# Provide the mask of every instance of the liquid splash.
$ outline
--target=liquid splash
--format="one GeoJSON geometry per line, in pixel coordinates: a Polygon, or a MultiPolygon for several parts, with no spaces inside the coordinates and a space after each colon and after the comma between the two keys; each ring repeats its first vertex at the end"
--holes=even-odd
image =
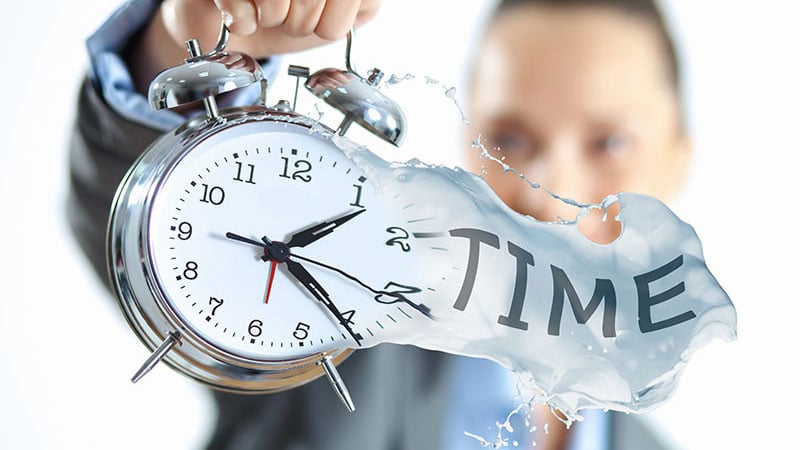
{"type": "MultiPolygon", "coordinates": [[[[572,220],[560,218],[555,222],[542,222],[528,216],[533,223],[566,226],[569,230],[569,240],[580,240],[576,231],[578,222],[596,208],[602,211],[602,221],[606,221],[609,208],[616,203],[624,203],[617,219],[622,221],[624,240],[622,236],[609,246],[595,245],[598,249],[606,247],[608,251],[615,251],[618,260],[626,257],[632,262],[640,251],[647,254],[647,259],[652,260],[656,253],[665,252],[669,241],[692,249],[692,256],[696,258],[693,277],[705,277],[705,286],[697,286],[697,300],[707,300],[706,320],[700,319],[694,329],[688,333],[684,330],[679,336],[685,347],[674,346],[680,340],[665,338],[658,347],[663,356],[660,361],[672,360],[674,365],[662,364],[664,371],[660,375],[654,370],[652,382],[637,391],[628,392],[630,401],[625,405],[619,403],[590,400],[581,402],[575,398],[565,401],[570,396],[565,389],[561,395],[550,388],[550,394],[541,398],[543,382],[533,372],[519,371],[513,362],[508,366],[488,355],[480,355],[499,362],[517,372],[523,388],[528,387],[529,405],[541,402],[548,404],[556,417],[569,427],[573,421],[582,419],[578,411],[584,408],[613,409],[626,412],[641,412],[651,409],[668,397],[691,353],[715,337],[729,341],[736,338],[736,312],[728,297],[705,266],[699,239],[689,225],[682,222],[662,203],[652,198],[630,194],[609,195],[599,203],[584,203],[560,195],[542,186],[489,152],[478,135],[471,141],[471,147],[480,152],[480,156],[500,166],[504,172],[515,175],[524,181],[533,189],[542,189],[552,198],[580,209],[572,220]],[[648,214],[648,210],[659,214],[650,221],[642,220],[640,224],[638,219],[648,214]],[[644,402],[642,396],[659,397],[658,401],[644,402]],[[626,245],[628,239],[639,241],[635,244],[626,245]],[[676,234],[664,236],[667,228],[676,234]]],[[[591,355],[599,352],[599,356],[617,367],[624,366],[623,361],[614,361],[615,351],[632,354],[636,350],[631,329],[622,329],[613,342],[608,343],[597,339],[579,344],[583,351],[591,355]]],[[[443,85],[446,98],[453,101],[461,116],[462,123],[470,125],[461,106],[455,98],[455,88],[448,88],[433,77],[425,76],[425,84],[443,85]]],[[[686,287],[683,281],[662,293],[657,302],[665,301],[680,288],[682,295],[686,287]]],[[[407,74],[401,77],[391,76],[389,85],[415,79],[413,75],[407,74]]],[[[656,359],[660,355],[652,350],[646,351],[647,358],[656,359]]],[[[587,378],[593,377],[591,370],[582,370],[587,378]]],[[[642,320],[640,309],[635,320],[642,320]]],[[[643,289],[641,285],[636,285],[640,295],[643,289]]],[[[656,339],[642,340],[653,344],[656,339]]],[[[443,167],[429,167],[435,170],[443,170],[443,167]]],[[[575,338],[575,331],[570,331],[570,337],[575,338]]],[[[628,361],[627,366],[638,366],[628,361]]],[[[499,432],[496,444],[502,438],[499,432]]],[[[545,423],[545,435],[549,431],[545,423]]]]}
{"type": "MultiPolygon", "coordinates": [[[[539,185],[489,153],[477,135],[471,146],[512,176],[521,178],[533,189],[543,189],[552,197],[580,209],[572,220],[544,222],[514,212],[501,201],[482,178],[457,168],[429,165],[417,160],[391,164],[344,137],[327,136],[359,167],[388,202],[399,197],[411,207],[410,212],[422,226],[411,230],[410,246],[439,249],[421,256],[416,277],[426,277],[426,267],[453,267],[453,276],[427,280],[428,289],[414,299],[428,306],[435,320],[423,320],[362,342],[363,348],[389,342],[491,360],[517,373],[524,404],[546,403],[567,426],[581,418],[579,411],[586,408],[638,413],[651,410],[669,399],[688,360],[695,351],[713,339],[734,340],[736,335],[736,313],[731,301],[705,265],[700,241],[693,229],[656,198],[630,193],[612,194],[596,205],[562,197],[539,185]],[[576,224],[593,209],[602,209],[604,221],[610,205],[620,204],[621,235],[611,244],[603,245],[589,241],[576,224]]],[[[493,440],[465,431],[482,446],[496,448],[508,446],[508,417],[493,440]]],[[[455,97],[456,91],[427,76],[424,84],[440,86],[459,109],[463,123],[469,123],[455,97]]],[[[386,86],[416,79],[413,75],[390,76],[386,86]]],[[[311,132],[326,133],[319,126],[311,132]]]]}
{"type": "MultiPolygon", "coordinates": [[[[462,106],[458,101],[456,97],[457,91],[455,87],[446,85],[435,78],[430,76],[424,76],[423,79],[425,85],[440,87],[443,91],[444,96],[450,100],[456,108],[460,116],[461,123],[468,126],[470,122],[465,113],[462,106]]],[[[417,80],[418,77],[407,72],[406,74],[399,76],[395,74],[391,74],[389,78],[379,86],[384,89],[405,82],[417,80]]]]}
{"type": "MultiPolygon", "coordinates": [[[[579,411],[587,408],[632,412],[646,412],[666,401],[675,389],[682,370],[694,352],[713,339],[734,340],[736,333],[736,313],[731,301],[705,265],[700,241],[693,229],[656,198],[630,193],[611,195],[598,204],[581,203],[549,191],[490,154],[477,136],[471,145],[490,161],[500,165],[506,173],[524,179],[532,189],[543,189],[554,198],[581,209],[576,219],[544,222],[517,213],[504,204],[482,178],[458,168],[429,165],[417,160],[391,164],[344,137],[327,135],[360,168],[387,203],[401,199],[408,219],[409,246],[437,250],[419,253],[418,272],[409,279],[425,279],[427,288],[413,299],[427,306],[435,320],[416,321],[362,342],[363,348],[389,342],[491,360],[517,373],[522,396],[530,404],[544,402],[568,425],[581,418],[579,411]],[[604,245],[589,241],[578,228],[578,221],[592,209],[606,210],[615,203],[621,207],[617,217],[623,228],[615,242],[604,245]],[[441,278],[433,268],[453,268],[453,273],[441,278]]],[[[455,91],[426,76],[425,84],[443,86],[445,96],[455,102],[455,91]]],[[[388,84],[414,80],[415,76],[389,77],[388,84]]],[[[311,127],[313,133],[327,133],[320,127],[311,127]]],[[[505,442],[499,426],[500,437],[489,443],[505,442]]]]}
{"type": "MultiPolygon", "coordinates": [[[[528,408],[528,404],[521,404],[509,412],[504,422],[503,423],[495,422],[495,426],[497,427],[497,433],[493,441],[489,441],[482,436],[468,431],[464,431],[464,435],[475,440],[483,447],[499,448],[511,446],[516,447],[520,446],[518,441],[504,436],[504,432],[513,433],[514,429],[511,423],[512,417],[521,414],[523,410],[528,408]]],[[[526,413],[525,425],[530,426],[527,418],[529,415],[526,413]]],[[[535,428],[530,432],[535,431],[535,428]]]]}
{"type": "MultiPolygon", "coordinates": [[[[420,300],[429,307],[436,321],[425,321],[384,336],[385,341],[492,360],[517,373],[530,399],[542,400],[562,413],[567,424],[579,418],[578,410],[589,408],[634,412],[649,411],[669,398],[690,355],[713,338],[735,339],[736,314],[731,301],[705,266],[699,239],[689,225],[683,222],[659,200],[639,194],[621,193],[612,199],[620,204],[621,235],[610,245],[595,244],[582,235],[575,222],[547,223],[519,214],[507,207],[481,178],[462,170],[416,162],[390,164],[345,138],[334,135],[334,143],[363,170],[380,191],[388,195],[403,194],[403,201],[414,205],[415,214],[428,214],[424,230],[416,233],[438,233],[436,238],[420,238],[414,245],[436,245],[449,251],[432,252],[421,261],[419,267],[458,267],[460,278],[443,281],[429,280],[432,291],[424,293],[420,300]]],[[[367,340],[364,347],[381,343],[367,340]]]]}
{"type": "Polygon", "coordinates": [[[603,210],[602,221],[606,222],[608,209],[618,202],[618,197],[613,194],[607,196],[599,203],[582,203],[570,198],[561,196],[554,192],[527,178],[527,176],[491,154],[483,143],[480,134],[471,141],[470,146],[474,149],[479,150],[481,157],[489,160],[501,166],[504,173],[513,173],[519,178],[526,182],[529,187],[533,189],[542,189],[551,197],[568,205],[579,208],[579,212],[573,220],[562,219],[549,223],[571,224],[575,224],[582,218],[587,216],[591,210],[596,209],[603,210]]]}

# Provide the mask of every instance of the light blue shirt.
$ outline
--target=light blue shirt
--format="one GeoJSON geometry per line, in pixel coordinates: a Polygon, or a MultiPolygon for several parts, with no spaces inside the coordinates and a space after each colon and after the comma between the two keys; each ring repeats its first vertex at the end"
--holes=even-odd
{"type": "MultiPolygon", "coordinates": [[[[183,123],[187,117],[169,110],[153,111],[144,96],[136,91],[129,69],[120,54],[132,35],[149,22],[160,2],[156,0],[131,0],[122,5],[97,31],[90,36],[86,43],[91,62],[90,77],[110,107],[126,119],[156,129],[166,131],[183,123]]],[[[465,435],[464,430],[482,436],[492,443],[497,435],[496,422],[503,423],[508,415],[520,402],[515,398],[513,373],[488,360],[465,358],[458,358],[454,381],[451,387],[452,397],[451,412],[444,421],[443,434],[444,450],[475,450],[481,447],[475,439],[465,435]]],[[[610,427],[607,414],[593,410],[584,412],[585,421],[577,426],[569,450],[609,450],[610,427]]],[[[530,448],[530,433],[522,414],[511,418],[514,433],[503,432],[511,447],[516,440],[520,448],[530,448]]],[[[221,106],[247,105],[255,102],[259,94],[257,84],[234,92],[221,106]]],[[[280,65],[278,57],[261,62],[265,75],[269,78],[275,77],[280,65]]]]}
{"type": "MultiPolygon", "coordinates": [[[[156,0],[132,0],[125,3],[111,15],[101,27],[87,39],[86,45],[90,59],[90,77],[102,94],[108,105],[126,119],[159,130],[167,131],[186,121],[187,117],[169,110],[154,111],[150,107],[146,98],[136,91],[129,69],[120,54],[133,34],[147,24],[154,14],[160,2],[156,0]]],[[[259,84],[254,84],[218,99],[221,107],[254,104],[259,95],[259,84]]],[[[280,67],[280,59],[274,57],[260,63],[267,79],[273,79],[280,67]]]]}

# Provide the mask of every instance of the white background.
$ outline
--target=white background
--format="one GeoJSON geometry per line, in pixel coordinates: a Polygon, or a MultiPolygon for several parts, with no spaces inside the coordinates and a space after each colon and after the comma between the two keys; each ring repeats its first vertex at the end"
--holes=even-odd
{"type": "MultiPolygon", "coordinates": [[[[64,201],[67,184],[66,147],[74,116],[75,96],[87,61],[82,42],[116,6],[116,1],[68,2],[41,0],[34,2],[1,2],[0,23],[3,29],[0,124],[0,368],[0,448],[199,448],[214,422],[210,401],[199,387],[161,366],[134,387],[127,379],[147,355],[76,248],[65,225],[64,201]]],[[[800,26],[800,4],[793,1],[675,1],[665,4],[682,51],[688,85],[690,120],[696,144],[695,166],[687,190],[674,209],[685,220],[694,225],[703,242],[708,264],[736,305],[739,315],[739,339],[733,343],[715,342],[699,351],[689,364],[673,400],[647,416],[679,448],[785,448],[795,441],[798,395],[798,296],[797,173],[795,164],[800,147],[800,26]]],[[[375,64],[387,72],[434,76],[449,86],[464,86],[464,63],[490,2],[386,0],[380,16],[358,33],[353,58],[362,73],[375,64]]],[[[392,150],[364,138],[384,156],[404,160],[414,155],[428,161],[457,163],[464,133],[453,105],[442,96],[440,88],[419,82],[394,89],[410,120],[411,133],[403,150],[392,150]]],[[[342,65],[342,43],[283,60],[316,68],[342,65]]],[[[273,99],[292,96],[285,79],[276,83],[273,99]]],[[[299,109],[311,111],[314,103],[307,97],[299,109]]]]}

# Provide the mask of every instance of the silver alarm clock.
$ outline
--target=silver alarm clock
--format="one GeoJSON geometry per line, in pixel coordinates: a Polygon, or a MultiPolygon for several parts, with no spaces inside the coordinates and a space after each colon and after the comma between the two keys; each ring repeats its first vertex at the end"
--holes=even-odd
{"type": "Polygon", "coordinates": [[[323,69],[309,76],[308,69],[291,65],[289,75],[306,78],[304,86],[345,115],[336,131],[296,112],[287,100],[267,107],[267,83],[256,60],[246,54],[226,51],[228,28],[223,24],[216,48],[203,54],[196,39],[187,42],[190,56],[183,65],[162,71],[151,83],[149,101],[154,109],[173,108],[202,100],[206,115],[186,122],[154,142],[133,165],[120,184],[112,208],[108,231],[108,265],[114,290],[130,326],[152,354],[133,378],[135,382],[162,360],[175,370],[212,388],[243,393],[268,393],[295,387],[326,374],[348,409],[354,405],[335,368],[353,349],[380,339],[380,334],[406,322],[430,318],[429,308],[408,298],[420,289],[402,277],[419,268],[415,254],[395,239],[400,208],[392,198],[371,185],[366,174],[332,142],[336,134],[343,135],[354,122],[396,146],[402,143],[406,121],[399,107],[375,88],[382,74],[376,68],[366,79],[350,67],[352,32],[347,36],[346,69],[323,69]],[[259,82],[262,96],[255,106],[219,110],[215,96],[259,82]],[[377,301],[362,302],[365,291],[377,301]]]}

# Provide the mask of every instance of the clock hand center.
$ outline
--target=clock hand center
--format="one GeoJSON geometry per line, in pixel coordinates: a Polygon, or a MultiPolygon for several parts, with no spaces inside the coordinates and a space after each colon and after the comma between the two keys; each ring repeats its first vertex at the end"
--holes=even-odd
{"type": "Polygon", "coordinates": [[[284,243],[276,241],[271,241],[267,236],[263,236],[261,242],[232,232],[226,232],[225,236],[229,239],[253,245],[264,249],[264,254],[260,257],[264,261],[274,261],[278,263],[285,262],[291,255],[289,246],[284,243]]]}
{"type": "Polygon", "coordinates": [[[288,245],[284,243],[276,241],[271,241],[270,243],[264,246],[264,255],[260,256],[263,261],[274,261],[278,263],[286,262],[291,255],[290,249],[288,245]]]}
{"type": "MultiPolygon", "coordinates": [[[[326,304],[329,309],[331,308],[330,299],[323,289],[321,295],[315,288],[320,286],[302,266],[289,258],[293,257],[316,265],[335,272],[356,283],[374,294],[392,297],[409,305],[430,319],[434,319],[426,305],[414,303],[403,295],[399,293],[376,289],[370,286],[354,276],[341,269],[291,252],[290,244],[270,240],[264,235],[261,242],[228,231],[225,237],[264,248],[264,254],[260,257],[264,261],[273,261],[267,295],[267,302],[269,297],[269,292],[274,274],[275,264],[280,263],[287,263],[290,272],[297,279],[319,300],[326,304]]],[[[359,340],[346,323],[342,323],[358,343],[359,340]]],[[[348,220],[364,210],[343,217],[348,220]]],[[[333,314],[341,319],[338,310],[333,314]]]]}

